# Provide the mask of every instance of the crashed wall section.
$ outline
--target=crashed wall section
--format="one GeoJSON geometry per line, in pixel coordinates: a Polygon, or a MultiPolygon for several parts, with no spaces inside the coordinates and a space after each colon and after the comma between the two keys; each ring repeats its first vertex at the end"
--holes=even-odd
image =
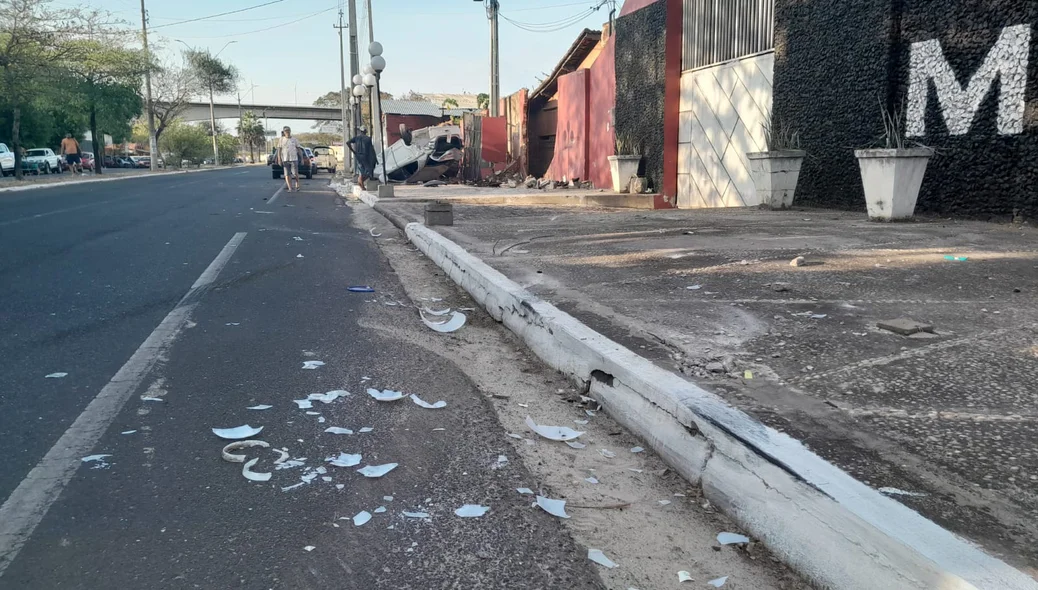
{"type": "Polygon", "coordinates": [[[559,110],[554,155],[551,165],[545,176],[554,181],[588,180],[588,116],[589,70],[583,69],[561,76],[558,80],[558,96],[559,110]]]}

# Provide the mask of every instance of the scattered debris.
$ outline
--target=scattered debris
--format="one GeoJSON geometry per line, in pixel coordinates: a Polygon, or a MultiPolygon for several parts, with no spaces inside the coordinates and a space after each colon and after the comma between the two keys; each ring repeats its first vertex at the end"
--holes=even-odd
{"type": "Polygon", "coordinates": [[[556,517],[569,519],[571,517],[565,512],[566,501],[547,498],[539,495],[536,498],[536,505],[538,506],[546,512],[556,517]]]}
{"type": "Polygon", "coordinates": [[[368,511],[362,511],[355,515],[352,520],[355,526],[361,526],[371,520],[372,516],[368,511]]]}
{"type": "Polygon", "coordinates": [[[362,454],[354,454],[340,453],[338,457],[326,459],[330,464],[339,467],[352,467],[358,465],[362,459],[362,454]]]}
{"type": "Polygon", "coordinates": [[[588,476],[590,477],[585,478],[585,481],[592,484],[598,484],[599,480],[593,476],[588,476]]]}
{"type": "Polygon", "coordinates": [[[574,422],[575,423],[579,425],[585,425],[590,424],[588,420],[579,419],[575,419],[574,422]]]}
{"type": "Polygon", "coordinates": [[[895,495],[913,497],[925,497],[929,495],[926,493],[916,492],[912,492],[901,490],[897,488],[889,487],[882,487],[877,489],[880,492],[889,495],[895,495]]]}
{"type": "Polygon", "coordinates": [[[526,425],[533,431],[539,435],[550,440],[559,441],[569,441],[575,439],[584,434],[584,432],[576,431],[568,427],[550,426],[540,425],[536,424],[530,416],[526,416],[526,425]]]}
{"type": "Polygon", "coordinates": [[[249,438],[258,434],[263,430],[263,426],[255,428],[247,424],[242,426],[231,428],[211,428],[212,432],[219,437],[228,440],[237,440],[249,438]]]}
{"type": "Polygon", "coordinates": [[[631,454],[632,453],[639,453],[644,452],[644,448],[639,446],[635,446],[630,449],[631,454]]]}
{"type": "Polygon", "coordinates": [[[113,456],[110,454],[99,454],[83,457],[80,462],[87,463],[98,463],[94,468],[106,468],[109,464],[103,460],[107,457],[113,456]]]}
{"type": "Polygon", "coordinates": [[[435,316],[445,316],[452,312],[451,308],[446,308],[442,310],[432,310],[427,307],[423,307],[421,311],[425,314],[435,316]]]}
{"type": "Polygon", "coordinates": [[[316,548],[313,546],[305,546],[303,549],[308,552],[310,552],[314,550],[316,548]]]}
{"type": "Polygon", "coordinates": [[[515,439],[522,440],[524,437],[522,435],[515,433],[508,433],[508,436],[515,439]]]}
{"type": "Polygon", "coordinates": [[[251,410],[265,410],[269,409],[273,407],[272,405],[262,404],[254,406],[245,408],[251,410]]]}
{"type": "Polygon", "coordinates": [[[612,458],[617,457],[615,453],[608,449],[600,449],[600,454],[607,458],[612,458]]]}
{"type": "Polygon", "coordinates": [[[373,512],[377,514],[380,513],[384,513],[387,511],[386,507],[382,506],[378,507],[373,512]]]}
{"type": "Polygon", "coordinates": [[[522,487],[524,488],[516,488],[517,492],[524,495],[533,495],[534,492],[529,488],[528,488],[522,487]]]}
{"type": "Polygon", "coordinates": [[[420,309],[420,316],[423,322],[426,326],[435,331],[442,333],[450,333],[460,329],[465,323],[468,317],[463,313],[454,310],[446,321],[438,322],[434,322],[425,317],[424,313],[420,309]]]}
{"type": "Polygon", "coordinates": [[[324,366],[325,363],[321,361],[304,361],[302,369],[309,370],[314,370],[319,367],[324,366]]]}
{"type": "Polygon", "coordinates": [[[376,291],[369,286],[350,286],[346,289],[351,292],[364,293],[373,293],[376,291]]]}
{"type": "Polygon", "coordinates": [[[671,501],[669,500],[659,500],[658,503],[659,505],[664,506],[671,504],[671,501]]]}
{"type": "Polygon", "coordinates": [[[909,318],[900,318],[896,319],[878,321],[876,325],[880,329],[890,331],[905,336],[909,336],[921,332],[933,333],[934,329],[932,325],[916,321],[909,318]]]}
{"type": "Polygon", "coordinates": [[[717,588],[722,587],[726,582],[729,576],[725,576],[708,581],[708,584],[717,588]]]}
{"type": "Polygon", "coordinates": [[[137,430],[127,430],[129,431],[124,431],[120,433],[123,435],[128,435],[133,434],[137,432],[137,430]]]}
{"type": "Polygon", "coordinates": [[[296,258],[303,258],[305,257],[301,254],[297,254],[296,258]]]}
{"type": "Polygon", "coordinates": [[[309,394],[307,399],[313,401],[319,401],[328,404],[341,397],[345,397],[350,395],[349,391],[341,390],[332,390],[323,394],[315,393],[309,394]]]}
{"type": "Polygon", "coordinates": [[[475,504],[466,504],[455,510],[455,514],[460,517],[467,518],[481,517],[489,511],[489,507],[475,504]]]}
{"type": "Polygon", "coordinates": [[[370,465],[358,470],[357,471],[366,477],[371,478],[380,478],[388,473],[398,466],[397,462],[375,466],[370,465]]]}
{"type": "Polygon", "coordinates": [[[69,374],[65,372],[57,372],[46,375],[45,378],[53,378],[57,379],[66,377],[69,374]]]}
{"type": "Polygon", "coordinates": [[[269,443],[259,440],[246,440],[244,441],[238,441],[227,444],[222,451],[222,458],[226,461],[234,463],[244,463],[247,459],[246,455],[234,454],[229,451],[254,447],[269,448],[269,443]]]}
{"type": "Polygon", "coordinates": [[[302,238],[298,236],[294,236],[292,239],[295,241],[303,241],[303,238],[302,238]]]}
{"type": "Polygon", "coordinates": [[[272,474],[268,472],[255,472],[250,469],[259,461],[259,458],[253,458],[244,464],[242,470],[242,475],[251,481],[263,482],[271,480],[272,474]]]}
{"type": "Polygon", "coordinates": [[[369,234],[373,237],[381,237],[383,233],[375,233],[375,228],[373,227],[369,229],[369,234]]]}
{"type": "Polygon", "coordinates": [[[348,435],[352,435],[353,431],[349,429],[340,427],[328,427],[324,432],[332,434],[343,435],[343,434],[348,435]]]}
{"type": "Polygon", "coordinates": [[[425,512],[415,512],[403,511],[402,513],[405,517],[410,518],[430,518],[430,514],[425,512]]]}
{"type": "Polygon", "coordinates": [[[753,372],[750,370],[745,370],[744,373],[743,377],[748,380],[752,380],[754,377],[753,372]]]}
{"type": "Polygon", "coordinates": [[[226,325],[224,326],[239,326],[240,324],[240,322],[229,322],[224,324],[226,325]]]}
{"type": "Polygon", "coordinates": [[[799,256],[790,261],[790,266],[797,267],[806,266],[807,262],[804,256],[799,256]]]}
{"type": "Polygon", "coordinates": [[[689,286],[686,287],[687,290],[700,290],[703,286],[698,284],[697,285],[693,285],[689,286]]]}
{"type": "Polygon", "coordinates": [[[617,564],[610,559],[599,549],[588,549],[588,559],[598,564],[611,569],[617,567],[617,564]]]}
{"type": "Polygon", "coordinates": [[[586,444],[574,441],[566,441],[566,444],[572,448],[577,449],[581,449],[586,448],[586,444]]]}
{"type": "Polygon", "coordinates": [[[368,433],[373,431],[373,427],[361,427],[358,432],[361,433],[368,433]]]}
{"type": "Polygon", "coordinates": [[[827,316],[827,314],[811,314],[809,317],[812,319],[825,319],[827,316]]]}
{"type": "Polygon", "coordinates": [[[411,394],[410,397],[415,404],[423,408],[430,409],[440,409],[446,407],[446,402],[441,400],[431,404],[421,399],[415,394],[411,394]]]}
{"type": "Polygon", "coordinates": [[[690,581],[694,581],[690,573],[686,571],[679,571],[678,574],[679,583],[690,581]]]}
{"type": "Polygon", "coordinates": [[[772,290],[776,292],[786,292],[790,290],[789,283],[777,282],[770,285],[772,290]]]}
{"type": "Polygon", "coordinates": [[[308,399],[302,400],[293,400],[297,405],[299,409],[308,409],[312,408],[312,401],[308,399]]]}
{"type": "Polygon", "coordinates": [[[392,502],[394,499],[394,497],[392,496],[383,496],[383,500],[387,502],[392,502]]]}
{"type": "Polygon", "coordinates": [[[945,260],[954,261],[967,261],[969,257],[965,256],[961,256],[945,255],[944,258],[945,260]]]}
{"type": "Polygon", "coordinates": [[[305,482],[300,482],[293,485],[281,488],[282,491],[285,492],[295,489],[304,485],[305,485],[305,482]]]}
{"type": "Polygon", "coordinates": [[[378,401],[387,402],[400,400],[408,396],[400,391],[387,390],[379,390],[372,388],[368,388],[367,393],[372,397],[378,401]]]}
{"type": "Polygon", "coordinates": [[[141,401],[145,401],[164,402],[164,399],[160,398],[161,397],[147,396],[141,396],[140,399],[141,401]]]}
{"type": "Polygon", "coordinates": [[[499,469],[505,466],[508,462],[507,456],[503,455],[498,455],[497,462],[491,467],[494,469],[499,469]]]}
{"type": "Polygon", "coordinates": [[[749,538],[743,535],[729,532],[722,532],[717,535],[717,542],[722,545],[737,544],[746,544],[750,542],[749,538]]]}

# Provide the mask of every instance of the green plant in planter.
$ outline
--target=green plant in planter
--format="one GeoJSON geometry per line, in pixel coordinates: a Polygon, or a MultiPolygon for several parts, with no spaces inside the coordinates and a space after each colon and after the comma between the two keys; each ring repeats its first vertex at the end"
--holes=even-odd
{"type": "Polygon", "coordinates": [[[800,138],[799,131],[786,121],[779,119],[773,119],[771,115],[768,115],[762,124],[765,136],[765,142],[769,151],[794,150],[800,150],[800,138]]]}

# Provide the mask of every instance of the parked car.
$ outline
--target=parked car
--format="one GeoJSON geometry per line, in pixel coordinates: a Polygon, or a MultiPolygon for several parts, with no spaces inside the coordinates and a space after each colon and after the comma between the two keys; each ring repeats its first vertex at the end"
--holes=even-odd
{"type": "Polygon", "coordinates": [[[133,160],[128,157],[122,156],[113,156],[113,162],[112,167],[119,168],[135,168],[136,164],[133,160]]]}
{"type": "Polygon", "coordinates": [[[103,156],[102,163],[102,168],[110,168],[117,167],[115,161],[115,157],[107,154],[103,156]]]}
{"type": "Polygon", "coordinates": [[[148,156],[131,156],[131,160],[135,163],[135,167],[140,168],[150,168],[151,164],[151,158],[148,156]]]}
{"type": "Polygon", "coordinates": [[[37,173],[62,173],[61,158],[48,148],[35,148],[27,150],[23,159],[23,171],[31,170],[37,173]]]}
{"type": "Polygon", "coordinates": [[[319,170],[324,169],[334,174],[336,172],[338,160],[332,148],[328,146],[316,146],[312,149],[315,159],[315,169],[319,170]]]}
{"type": "Polygon", "coordinates": [[[93,170],[95,163],[94,154],[90,152],[81,152],[81,163],[84,170],[93,170]]]}
{"type": "Polygon", "coordinates": [[[14,174],[15,159],[13,151],[10,150],[6,144],[0,143],[0,177],[14,174]]]}
{"type": "MultiPolygon", "coordinates": [[[[316,169],[313,164],[313,155],[309,148],[301,148],[299,155],[299,175],[311,180],[316,169]]],[[[276,147],[268,159],[271,163],[272,175],[272,179],[280,179],[283,175],[283,168],[277,160],[276,155],[276,147]]]]}

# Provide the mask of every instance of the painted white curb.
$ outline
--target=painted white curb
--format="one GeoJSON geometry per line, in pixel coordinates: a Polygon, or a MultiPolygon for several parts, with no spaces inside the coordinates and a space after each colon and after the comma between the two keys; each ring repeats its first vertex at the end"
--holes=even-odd
{"type": "MultiPolygon", "coordinates": [[[[529,292],[442,235],[416,222],[405,226],[406,236],[494,317],[518,335],[546,364],[586,384],[612,417],[646,441],[664,460],[689,481],[701,484],[707,497],[789,565],[819,587],[855,590],[895,589],[940,590],[990,589],[995,590],[1038,590],[1036,581],[906,507],[863,484],[805,448],[800,442],[760,423],[723,400],[619,345],[529,292]]],[[[360,198],[373,206],[378,197],[361,191],[360,198]]]]}
{"type": "Polygon", "coordinates": [[[225,170],[232,169],[231,167],[222,167],[199,170],[181,170],[165,172],[109,177],[85,179],[17,186],[0,188],[0,193],[25,191],[96,183],[119,181],[132,179],[149,178],[172,175],[225,170]]]}

